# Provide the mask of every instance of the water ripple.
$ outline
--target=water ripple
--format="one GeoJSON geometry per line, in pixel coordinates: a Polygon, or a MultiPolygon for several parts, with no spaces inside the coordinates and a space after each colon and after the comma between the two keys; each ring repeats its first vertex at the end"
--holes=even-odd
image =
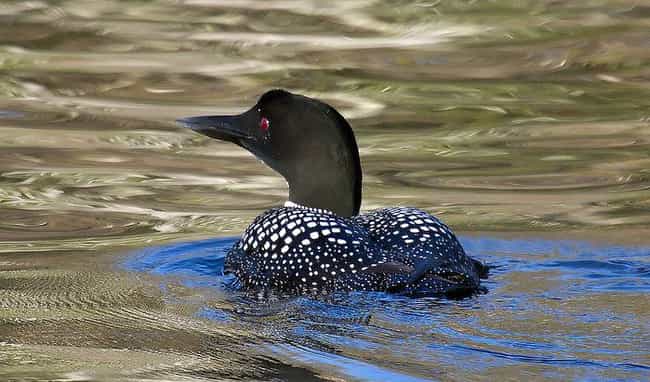
{"type": "MultiPolygon", "coordinates": [[[[321,299],[302,298],[274,301],[258,301],[234,295],[225,302],[210,302],[196,313],[198,317],[222,323],[238,322],[253,325],[271,346],[267,350],[276,357],[300,364],[308,364],[317,369],[344,365],[337,371],[350,378],[365,380],[385,379],[398,380],[438,379],[442,375],[423,373],[419,365],[444,360],[451,361],[451,357],[496,365],[505,360],[567,368],[580,372],[598,373],[617,369],[629,376],[645,372],[649,367],[643,362],[641,342],[627,337],[633,331],[619,334],[603,322],[612,314],[625,322],[624,327],[641,329],[647,327],[639,314],[650,301],[642,297],[649,288],[639,281],[648,279],[647,247],[605,246],[586,242],[520,239],[508,240],[489,237],[462,237],[462,243],[472,255],[498,265],[488,282],[489,294],[458,302],[434,299],[416,300],[377,293],[338,294],[321,299]],[[595,302],[604,288],[619,293],[619,302],[602,311],[595,307],[589,313],[577,314],[576,308],[585,298],[595,302]],[[540,300],[536,288],[527,286],[525,282],[558,267],[563,282],[555,283],[553,277],[545,276],[549,285],[540,300]],[[545,320],[548,328],[543,336],[535,337],[529,327],[537,320],[545,320]],[[589,334],[593,329],[610,340],[596,344],[589,334]],[[625,302],[634,298],[640,306],[630,311],[625,302]],[[590,283],[595,272],[612,277],[599,278],[597,284],[590,283]],[[507,315],[510,322],[507,331],[499,327],[507,315]],[[409,373],[401,374],[399,364],[409,364],[409,373]],[[514,325],[517,313],[528,317],[514,325]],[[618,288],[623,276],[629,288],[618,288]],[[511,301],[527,302],[525,310],[511,301]],[[584,343],[589,343],[580,353],[574,350],[584,343]],[[504,264],[503,257],[511,259],[504,264]],[[506,290],[512,290],[510,299],[506,290]]],[[[124,265],[128,270],[175,278],[185,287],[223,290],[230,280],[220,274],[225,253],[236,239],[211,239],[150,248],[130,256],[124,265]]]]}

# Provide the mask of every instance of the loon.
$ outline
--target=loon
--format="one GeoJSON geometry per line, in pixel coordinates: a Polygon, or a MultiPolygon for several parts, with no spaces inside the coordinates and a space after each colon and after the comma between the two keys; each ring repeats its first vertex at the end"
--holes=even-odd
{"type": "Polygon", "coordinates": [[[424,211],[408,207],[386,208],[359,215],[362,192],[362,172],[356,139],[348,122],[332,107],[321,101],[275,88],[263,94],[252,108],[242,114],[229,116],[201,116],[178,119],[178,123],[206,136],[233,143],[249,151],[285,178],[289,187],[289,197],[284,206],[270,209],[256,218],[226,255],[224,273],[233,273],[241,289],[253,292],[271,292],[288,295],[345,291],[381,291],[414,296],[427,295],[462,297],[481,291],[480,279],[487,277],[488,267],[467,255],[453,232],[438,219],[424,211]]]}

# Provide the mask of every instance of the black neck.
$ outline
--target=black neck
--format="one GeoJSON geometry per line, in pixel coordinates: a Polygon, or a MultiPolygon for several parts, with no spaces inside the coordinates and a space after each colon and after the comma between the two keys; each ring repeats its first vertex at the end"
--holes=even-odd
{"type": "Polygon", "coordinates": [[[348,217],[356,215],[359,213],[361,198],[361,181],[355,182],[353,176],[325,168],[317,169],[312,166],[307,166],[310,168],[305,168],[299,171],[303,175],[298,175],[289,181],[289,201],[303,206],[329,210],[340,216],[348,217]]]}
{"type": "Polygon", "coordinates": [[[302,206],[329,210],[340,216],[349,217],[359,214],[362,195],[362,172],[357,144],[352,129],[342,116],[332,108],[327,113],[338,119],[338,128],[336,132],[342,136],[329,145],[314,143],[320,146],[313,150],[325,150],[325,155],[317,160],[301,160],[289,176],[285,176],[289,185],[289,200],[302,206]]]}

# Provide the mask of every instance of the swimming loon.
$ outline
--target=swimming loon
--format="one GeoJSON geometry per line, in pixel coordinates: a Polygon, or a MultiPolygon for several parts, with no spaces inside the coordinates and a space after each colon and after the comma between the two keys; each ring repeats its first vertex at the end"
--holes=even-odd
{"type": "Polygon", "coordinates": [[[241,287],[248,291],[276,292],[282,294],[300,294],[358,290],[391,292],[410,295],[432,295],[465,296],[480,290],[480,278],[487,277],[487,267],[466,255],[460,243],[450,229],[438,219],[419,209],[406,207],[385,208],[360,215],[362,173],[356,140],[350,125],[334,108],[321,101],[278,89],[265,92],[251,109],[239,115],[227,116],[202,116],[179,119],[180,124],[206,136],[234,143],[249,151],[285,178],[289,187],[289,198],[283,207],[270,209],[256,218],[226,255],[224,272],[233,272],[241,287]]]}

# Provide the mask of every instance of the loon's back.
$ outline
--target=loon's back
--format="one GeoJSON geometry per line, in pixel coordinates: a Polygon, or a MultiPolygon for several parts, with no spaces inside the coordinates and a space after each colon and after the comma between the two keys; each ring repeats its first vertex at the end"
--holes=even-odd
{"type": "Polygon", "coordinates": [[[480,279],[487,277],[488,268],[479,262],[466,255],[460,243],[450,228],[435,217],[417,208],[405,207],[393,207],[374,211],[354,218],[356,222],[366,228],[372,240],[382,249],[391,254],[392,261],[414,267],[406,282],[399,282],[389,290],[407,294],[438,294],[463,296],[480,290],[480,279]]]}
{"type": "Polygon", "coordinates": [[[379,210],[349,219],[340,217],[326,210],[298,206],[272,209],[257,217],[227,255],[226,270],[235,274],[244,290],[271,291],[283,294],[361,290],[372,291],[387,291],[412,295],[427,294],[462,295],[471,294],[480,287],[481,265],[466,255],[452,232],[437,219],[421,210],[401,207],[379,210]]]}

